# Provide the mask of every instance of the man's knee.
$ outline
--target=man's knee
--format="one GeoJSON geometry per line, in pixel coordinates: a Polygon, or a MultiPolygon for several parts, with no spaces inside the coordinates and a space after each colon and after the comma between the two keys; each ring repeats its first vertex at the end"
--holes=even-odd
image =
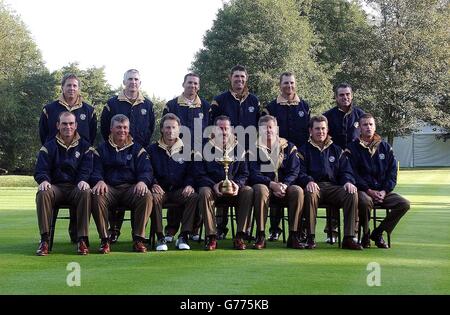
{"type": "Polygon", "coordinates": [[[304,194],[303,190],[300,186],[296,185],[292,185],[287,188],[287,192],[288,196],[292,196],[294,198],[304,198],[304,194]]]}
{"type": "Polygon", "coordinates": [[[255,184],[254,186],[253,184],[253,189],[255,197],[256,198],[268,198],[270,193],[268,188],[266,185],[262,184],[255,184]]]}
{"type": "Polygon", "coordinates": [[[213,194],[213,192],[211,188],[209,187],[201,187],[199,190],[199,199],[202,200],[208,199],[212,198],[213,194]]]}

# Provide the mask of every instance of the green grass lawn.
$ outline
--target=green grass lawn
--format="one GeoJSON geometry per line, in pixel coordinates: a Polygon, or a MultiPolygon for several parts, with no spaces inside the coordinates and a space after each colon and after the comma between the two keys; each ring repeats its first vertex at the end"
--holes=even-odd
{"type": "MultiPolygon", "coordinates": [[[[91,254],[83,257],[76,255],[74,245],[69,242],[67,230],[68,220],[58,220],[53,251],[48,257],[38,257],[34,255],[39,239],[34,199],[36,188],[31,177],[0,176],[0,294],[240,294],[399,294],[450,294],[450,169],[428,169],[423,170],[401,170],[396,191],[403,195],[411,201],[412,207],[397,227],[392,236],[392,249],[386,250],[373,248],[362,251],[348,251],[324,243],[325,233],[317,233],[318,248],[312,251],[286,249],[281,241],[269,244],[265,250],[258,251],[249,249],[244,251],[231,250],[231,240],[219,241],[219,249],[214,252],[204,252],[200,244],[191,243],[192,251],[177,251],[172,244],[168,252],[159,253],[152,251],[145,254],[132,253],[129,222],[124,223],[123,233],[118,244],[112,246],[112,254],[104,256],[96,253],[97,243],[95,225],[91,219],[91,254]],[[69,262],[78,262],[81,268],[81,287],[70,287],[65,283],[69,272],[66,268],[69,262]],[[370,262],[377,262],[381,267],[381,287],[369,287],[365,281],[369,273],[366,269],[370,262]]],[[[323,229],[324,220],[319,220],[318,232],[323,229]]]]}

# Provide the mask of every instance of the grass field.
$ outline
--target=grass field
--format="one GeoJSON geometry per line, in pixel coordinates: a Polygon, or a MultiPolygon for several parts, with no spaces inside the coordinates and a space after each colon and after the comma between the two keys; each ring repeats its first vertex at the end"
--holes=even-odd
{"type": "MultiPolygon", "coordinates": [[[[131,252],[131,240],[129,222],[124,223],[123,233],[118,244],[112,247],[112,253],[105,256],[95,253],[98,243],[94,222],[90,224],[91,254],[84,257],[76,256],[74,245],[68,241],[67,220],[60,220],[57,225],[53,252],[48,257],[38,257],[34,255],[39,239],[34,200],[36,188],[29,177],[0,176],[0,294],[194,294],[226,294],[273,294],[277,295],[310,294],[450,294],[450,169],[446,169],[401,170],[396,190],[411,201],[412,207],[397,227],[392,236],[392,249],[386,250],[373,248],[362,251],[348,251],[324,243],[325,234],[317,233],[318,248],[312,251],[286,249],[282,242],[268,243],[268,247],[261,251],[251,250],[239,251],[231,250],[231,240],[220,241],[219,249],[214,252],[205,252],[198,243],[191,243],[192,251],[176,251],[172,245],[166,253],[151,252],[140,254],[131,252]],[[78,262],[81,268],[81,287],[69,287],[65,281],[70,272],[66,268],[69,262],[78,262]],[[381,268],[381,286],[367,286],[366,279],[369,273],[366,268],[370,262],[377,262],[381,268]]],[[[319,220],[318,232],[323,229],[323,220],[319,220]]]]}

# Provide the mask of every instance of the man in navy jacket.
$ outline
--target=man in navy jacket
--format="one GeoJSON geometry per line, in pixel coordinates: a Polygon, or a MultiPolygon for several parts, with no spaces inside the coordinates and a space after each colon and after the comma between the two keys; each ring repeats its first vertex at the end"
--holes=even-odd
{"type": "Polygon", "coordinates": [[[193,166],[190,150],[184,153],[184,145],[182,139],[179,138],[180,122],[179,118],[171,112],[162,117],[160,124],[160,129],[162,137],[158,142],[151,145],[148,150],[153,168],[154,172],[153,182],[151,188],[153,195],[153,217],[156,221],[156,232],[158,240],[156,250],[161,251],[167,250],[166,240],[163,233],[162,216],[162,209],[165,202],[175,203],[182,206],[181,228],[181,232],[176,243],[176,248],[184,250],[189,250],[188,238],[193,229],[195,211],[197,207],[198,197],[194,189],[194,175],[192,171],[193,166]]]}
{"type": "Polygon", "coordinates": [[[148,188],[153,181],[151,164],[146,150],[139,144],[134,142],[129,133],[129,120],[125,115],[117,114],[111,120],[111,133],[108,141],[101,144],[95,153],[94,160],[94,170],[91,177],[93,198],[93,214],[101,241],[99,252],[105,254],[110,252],[110,244],[107,231],[108,221],[108,212],[119,206],[123,206],[134,211],[134,221],[132,222],[133,248],[135,252],[146,252],[145,239],[145,229],[152,210],[152,195],[148,188]]]}
{"type": "Polygon", "coordinates": [[[234,243],[234,248],[241,250],[246,248],[244,241],[245,230],[248,223],[247,221],[252,207],[253,195],[253,189],[246,185],[249,174],[245,151],[243,147],[239,146],[233,133],[230,120],[227,116],[218,116],[216,119],[214,132],[209,142],[207,142],[203,151],[203,160],[195,162],[196,166],[197,184],[199,187],[199,207],[203,217],[207,236],[205,250],[215,250],[217,246],[216,237],[216,219],[214,211],[216,200],[221,199],[225,202],[233,199],[237,201],[236,213],[237,223],[237,231],[234,243]],[[225,194],[222,190],[225,177],[224,164],[220,161],[230,159],[231,163],[229,164],[228,177],[231,183],[229,194],[225,194]]]}
{"type": "Polygon", "coordinates": [[[334,144],[328,134],[327,118],[324,115],[311,117],[309,132],[311,136],[309,141],[299,149],[300,165],[300,171],[298,179],[299,183],[305,190],[305,207],[306,215],[309,216],[308,235],[306,248],[311,249],[316,247],[315,238],[315,232],[317,209],[320,202],[330,204],[339,207],[343,206],[344,218],[344,237],[341,248],[361,250],[363,248],[354,240],[358,201],[357,189],[354,185],[355,182],[350,164],[342,149],[338,146],[334,144]]]}
{"type": "Polygon", "coordinates": [[[297,149],[295,145],[283,138],[278,137],[278,132],[277,119],[269,114],[260,118],[259,122],[260,134],[258,141],[256,154],[249,153],[250,178],[249,181],[253,187],[255,198],[254,200],[257,236],[254,246],[255,249],[261,249],[265,247],[265,229],[268,213],[269,199],[276,203],[285,201],[288,205],[289,239],[288,237],[287,247],[299,249],[304,248],[298,236],[298,229],[300,217],[302,213],[304,197],[302,188],[294,184],[298,176],[300,162],[297,153],[297,149]]]}
{"type": "Polygon", "coordinates": [[[397,179],[397,163],[391,146],[380,137],[376,132],[376,126],[374,117],[370,114],[363,114],[359,120],[359,127],[361,131],[360,139],[356,140],[350,144],[346,151],[352,165],[356,180],[356,185],[358,189],[360,222],[363,228],[363,235],[361,243],[364,248],[370,248],[370,239],[373,240],[378,248],[389,248],[381,235],[385,231],[390,234],[403,216],[410,209],[410,204],[408,200],[393,191],[396,185],[397,179]],[[386,217],[376,229],[370,234],[368,220],[370,216],[370,212],[374,205],[379,205],[387,208],[391,210],[386,217]]]}
{"type": "Polygon", "coordinates": [[[88,232],[91,201],[89,179],[93,166],[93,150],[88,141],[80,137],[77,131],[76,117],[74,113],[65,111],[60,114],[56,126],[58,132],[55,137],[44,144],[39,152],[34,177],[39,186],[36,198],[37,212],[41,241],[36,254],[40,256],[48,256],[49,232],[54,208],[61,204],[69,203],[76,208],[76,219],[77,223],[76,230],[78,239],[77,252],[82,255],[88,254],[88,232]]]}

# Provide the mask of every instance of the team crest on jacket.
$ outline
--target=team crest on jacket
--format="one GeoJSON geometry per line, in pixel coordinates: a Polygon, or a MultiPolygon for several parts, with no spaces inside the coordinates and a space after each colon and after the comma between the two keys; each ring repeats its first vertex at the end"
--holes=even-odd
{"type": "Polygon", "coordinates": [[[329,158],[329,162],[333,163],[334,161],[335,163],[335,157],[334,156],[330,156],[329,158]]]}
{"type": "Polygon", "coordinates": [[[128,159],[126,160],[131,160],[132,158],[132,154],[128,154],[126,158],[128,159]]]}
{"type": "Polygon", "coordinates": [[[80,118],[81,120],[85,120],[86,118],[86,114],[80,114],[80,118]]]}
{"type": "Polygon", "coordinates": [[[354,125],[355,128],[358,128],[359,127],[359,123],[357,122],[355,122],[354,125]]]}
{"type": "Polygon", "coordinates": [[[299,111],[298,113],[299,117],[304,117],[305,114],[304,111],[299,111]]]}
{"type": "Polygon", "coordinates": [[[252,106],[251,105],[248,109],[249,112],[252,113],[254,112],[255,108],[252,106]]]}
{"type": "Polygon", "coordinates": [[[80,152],[78,151],[75,152],[75,157],[78,159],[80,156],[80,152]]]}
{"type": "Polygon", "coordinates": [[[379,159],[382,160],[384,160],[385,159],[385,155],[382,153],[379,154],[379,159]]]}
{"type": "Polygon", "coordinates": [[[203,119],[204,115],[203,113],[199,113],[198,118],[203,119]]]}
{"type": "Polygon", "coordinates": [[[147,110],[145,109],[141,109],[141,113],[142,115],[146,115],[147,114],[147,110]]]}

